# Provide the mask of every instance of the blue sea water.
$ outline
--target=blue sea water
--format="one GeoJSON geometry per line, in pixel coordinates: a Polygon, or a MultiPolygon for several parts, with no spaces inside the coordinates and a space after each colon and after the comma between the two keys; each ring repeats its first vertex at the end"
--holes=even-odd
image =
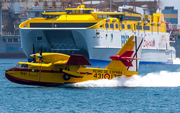
{"type": "Polygon", "coordinates": [[[49,87],[31,86],[18,84],[10,82],[6,79],[4,74],[5,70],[14,66],[18,62],[23,60],[26,61],[26,59],[0,59],[0,113],[21,113],[30,112],[37,113],[35,112],[56,113],[61,113],[67,112],[74,113],[78,112],[85,113],[103,113],[101,112],[110,113],[128,112],[133,113],[145,112],[149,113],[158,112],[164,113],[175,112],[180,112],[180,65],[140,65],[139,70],[139,74],[129,78],[122,77],[118,79],[108,80],[90,81],[82,83],[73,84],[72,86],[60,87],[49,87]]]}

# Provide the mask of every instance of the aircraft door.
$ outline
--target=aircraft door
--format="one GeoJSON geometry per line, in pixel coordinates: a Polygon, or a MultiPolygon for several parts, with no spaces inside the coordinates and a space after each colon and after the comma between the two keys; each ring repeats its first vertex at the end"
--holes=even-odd
{"type": "Polygon", "coordinates": [[[33,77],[37,77],[38,75],[38,71],[35,71],[38,69],[30,69],[29,72],[29,76],[33,77]]]}

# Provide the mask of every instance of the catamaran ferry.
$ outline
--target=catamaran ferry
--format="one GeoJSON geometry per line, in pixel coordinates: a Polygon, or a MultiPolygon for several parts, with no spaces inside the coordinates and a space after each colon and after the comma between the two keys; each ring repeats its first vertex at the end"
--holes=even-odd
{"type": "Polygon", "coordinates": [[[111,54],[116,54],[119,49],[124,45],[131,35],[134,35],[140,37],[144,37],[143,46],[140,63],[150,64],[165,63],[172,63],[176,56],[176,52],[174,48],[170,46],[170,34],[166,32],[166,28],[163,13],[153,13],[153,15],[146,15],[142,16],[141,14],[126,13],[121,11],[119,12],[96,12],[91,8],[85,8],[82,2],[82,5],[76,8],[66,8],[65,12],[42,12],[43,17],[41,17],[30,19],[20,24],[21,45],[28,59],[31,60],[33,59],[29,55],[33,53],[33,44],[35,48],[35,52],[39,52],[39,48],[42,48],[42,52],[55,52],[67,54],[79,54],[83,55],[92,62],[104,61],[108,61],[111,54]]]}

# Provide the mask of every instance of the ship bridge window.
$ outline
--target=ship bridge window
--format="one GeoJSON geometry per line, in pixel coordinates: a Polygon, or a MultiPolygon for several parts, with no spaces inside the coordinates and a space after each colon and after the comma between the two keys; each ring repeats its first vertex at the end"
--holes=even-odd
{"type": "Polygon", "coordinates": [[[98,15],[98,18],[108,18],[108,15],[98,15]]]}
{"type": "Polygon", "coordinates": [[[119,18],[121,19],[122,15],[98,15],[98,18],[106,18],[110,17],[119,18]]]}
{"type": "Polygon", "coordinates": [[[110,24],[110,28],[114,28],[114,24],[110,24]]]}
{"type": "Polygon", "coordinates": [[[94,11],[92,10],[66,10],[66,13],[69,14],[89,14],[94,11]]]}
{"type": "Polygon", "coordinates": [[[98,18],[106,18],[111,17],[120,19],[122,21],[126,20],[125,19],[125,15],[98,15],[98,18]]]}
{"type": "Polygon", "coordinates": [[[83,14],[89,14],[94,11],[92,10],[83,10],[83,14]]]}
{"type": "Polygon", "coordinates": [[[142,30],[142,26],[138,25],[136,25],[136,29],[141,30],[142,30]]]}
{"type": "Polygon", "coordinates": [[[118,28],[118,24],[116,24],[116,28],[118,28]]]}
{"type": "Polygon", "coordinates": [[[140,21],[141,19],[141,17],[128,16],[123,17],[127,20],[134,21],[140,21]]]}
{"type": "Polygon", "coordinates": [[[43,15],[43,18],[59,18],[60,15],[43,15]]]}
{"type": "Polygon", "coordinates": [[[148,26],[143,26],[143,29],[146,30],[150,30],[150,27],[148,26]]]}
{"type": "Polygon", "coordinates": [[[127,28],[130,29],[131,29],[131,25],[127,25],[127,28]]]}
{"type": "Polygon", "coordinates": [[[106,28],[109,28],[109,24],[107,23],[105,24],[106,28]]]}
{"type": "Polygon", "coordinates": [[[124,24],[121,25],[122,29],[126,28],[125,27],[124,24]]]}

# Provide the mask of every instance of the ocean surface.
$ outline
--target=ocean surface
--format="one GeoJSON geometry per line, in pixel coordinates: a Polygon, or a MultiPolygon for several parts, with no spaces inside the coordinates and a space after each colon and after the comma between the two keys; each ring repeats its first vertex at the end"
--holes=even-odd
{"type": "Polygon", "coordinates": [[[48,87],[32,86],[24,85],[13,83],[9,81],[5,78],[5,70],[14,66],[17,62],[22,61],[26,61],[26,59],[0,59],[0,113],[26,113],[30,112],[37,113],[35,112],[50,113],[63,113],[67,112],[74,113],[120,113],[133,113],[169,113],[180,112],[180,65],[177,63],[170,65],[140,65],[139,70],[139,74],[134,76],[130,78],[126,78],[122,76],[121,78],[116,78],[112,80],[107,80],[89,81],[81,83],[77,83],[70,86],[56,87],[48,87]]]}

